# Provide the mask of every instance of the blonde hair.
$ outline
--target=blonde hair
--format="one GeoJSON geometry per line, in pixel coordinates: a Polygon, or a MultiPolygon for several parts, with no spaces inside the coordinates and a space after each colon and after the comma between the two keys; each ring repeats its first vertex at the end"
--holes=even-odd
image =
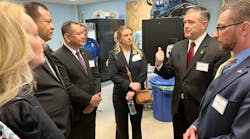
{"type": "MultiPolygon", "coordinates": [[[[116,30],[117,34],[117,40],[116,44],[114,48],[115,54],[119,53],[121,51],[121,47],[122,45],[119,40],[120,40],[122,32],[124,31],[122,30],[128,29],[132,31],[133,34],[133,29],[127,26],[123,25],[122,27],[121,25],[117,31],[116,30]]],[[[143,54],[142,51],[139,49],[137,47],[134,41],[133,42],[133,43],[131,47],[132,49],[132,53],[135,54],[139,54],[142,58],[143,54]]]]}
{"type": "Polygon", "coordinates": [[[23,27],[23,21],[24,11],[23,6],[12,3],[4,1],[6,2],[0,2],[0,10],[1,8],[0,17],[0,74],[0,106],[4,105],[8,101],[17,96],[20,91],[25,84],[30,84],[33,79],[32,72],[28,64],[28,62],[32,59],[33,53],[31,49],[27,40],[27,36],[25,31],[23,27]]]}

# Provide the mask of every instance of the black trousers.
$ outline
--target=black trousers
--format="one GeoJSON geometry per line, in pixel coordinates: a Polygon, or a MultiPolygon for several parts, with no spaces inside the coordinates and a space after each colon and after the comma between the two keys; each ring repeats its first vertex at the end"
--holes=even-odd
{"type": "Polygon", "coordinates": [[[126,99],[125,98],[123,99],[113,96],[113,104],[115,112],[116,130],[116,139],[129,139],[128,123],[128,119],[130,119],[131,124],[132,128],[132,138],[135,139],[142,139],[141,126],[141,122],[143,109],[143,105],[141,105],[135,104],[137,113],[136,115],[131,115],[129,114],[129,110],[126,99]]]}
{"type": "Polygon", "coordinates": [[[70,139],[95,139],[95,134],[96,118],[96,110],[93,111],[93,112],[89,114],[85,114],[83,115],[84,119],[82,120],[73,122],[72,126],[71,131],[70,139]]]}
{"type": "Polygon", "coordinates": [[[189,98],[190,99],[181,99],[179,104],[178,111],[177,113],[173,115],[173,119],[174,135],[174,139],[183,139],[183,135],[189,127],[196,119],[198,117],[199,111],[199,103],[189,98]]]}

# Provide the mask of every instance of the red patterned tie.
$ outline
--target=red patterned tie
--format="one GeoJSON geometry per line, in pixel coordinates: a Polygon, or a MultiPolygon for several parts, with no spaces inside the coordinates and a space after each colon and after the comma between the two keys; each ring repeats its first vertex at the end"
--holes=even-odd
{"type": "Polygon", "coordinates": [[[194,48],[196,44],[193,42],[191,42],[189,51],[188,52],[187,59],[187,63],[186,67],[188,68],[189,64],[190,64],[192,59],[194,55],[194,48]]]}
{"type": "Polygon", "coordinates": [[[87,70],[86,64],[85,61],[81,55],[79,51],[77,51],[76,54],[80,63],[82,66],[85,72],[88,73],[87,70]]]}

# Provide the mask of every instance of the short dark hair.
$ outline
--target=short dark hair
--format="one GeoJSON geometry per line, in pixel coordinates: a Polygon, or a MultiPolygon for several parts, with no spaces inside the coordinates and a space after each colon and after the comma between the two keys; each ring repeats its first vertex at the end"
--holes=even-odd
{"type": "Polygon", "coordinates": [[[221,11],[222,12],[227,11],[225,10],[229,10],[232,14],[231,13],[230,17],[233,22],[246,21],[250,21],[250,2],[246,1],[233,1],[231,2],[230,2],[226,4],[223,7],[221,11]]]}
{"type": "Polygon", "coordinates": [[[40,14],[38,10],[39,6],[40,7],[43,9],[48,11],[48,8],[43,4],[36,2],[26,2],[28,3],[24,3],[23,5],[27,14],[35,21],[39,18],[40,14]]]}
{"type": "Polygon", "coordinates": [[[199,11],[200,13],[200,20],[203,20],[201,21],[206,20],[209,22],[210,18],[210,12],[204,7],[200,6],[196,6],[194,7],[193,7],[189,9],[188,9],[186,13],[190,12],[191,11],[199,11]]]}
{"type": "Polygon", "coordinates": [[[71,31],[71,25],[73,24],[80,25],[80,24],[74,21],[67,21],[65,22],[64,22],[61,28],[62,35],[64,36],[65,33],[70,33],[71,31]]]}

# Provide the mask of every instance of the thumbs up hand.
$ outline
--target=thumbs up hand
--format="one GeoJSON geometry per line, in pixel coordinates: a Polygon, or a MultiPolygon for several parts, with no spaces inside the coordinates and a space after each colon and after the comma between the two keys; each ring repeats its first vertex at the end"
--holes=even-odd
{"type": "Polygon", "coordinates": [[[164,59],[164,51],[160,48],[162,47],[158,47],[158,50],[155,55],[155,59],[156,65],[157,67],[161,65],[163,63],[164,59]]]}

